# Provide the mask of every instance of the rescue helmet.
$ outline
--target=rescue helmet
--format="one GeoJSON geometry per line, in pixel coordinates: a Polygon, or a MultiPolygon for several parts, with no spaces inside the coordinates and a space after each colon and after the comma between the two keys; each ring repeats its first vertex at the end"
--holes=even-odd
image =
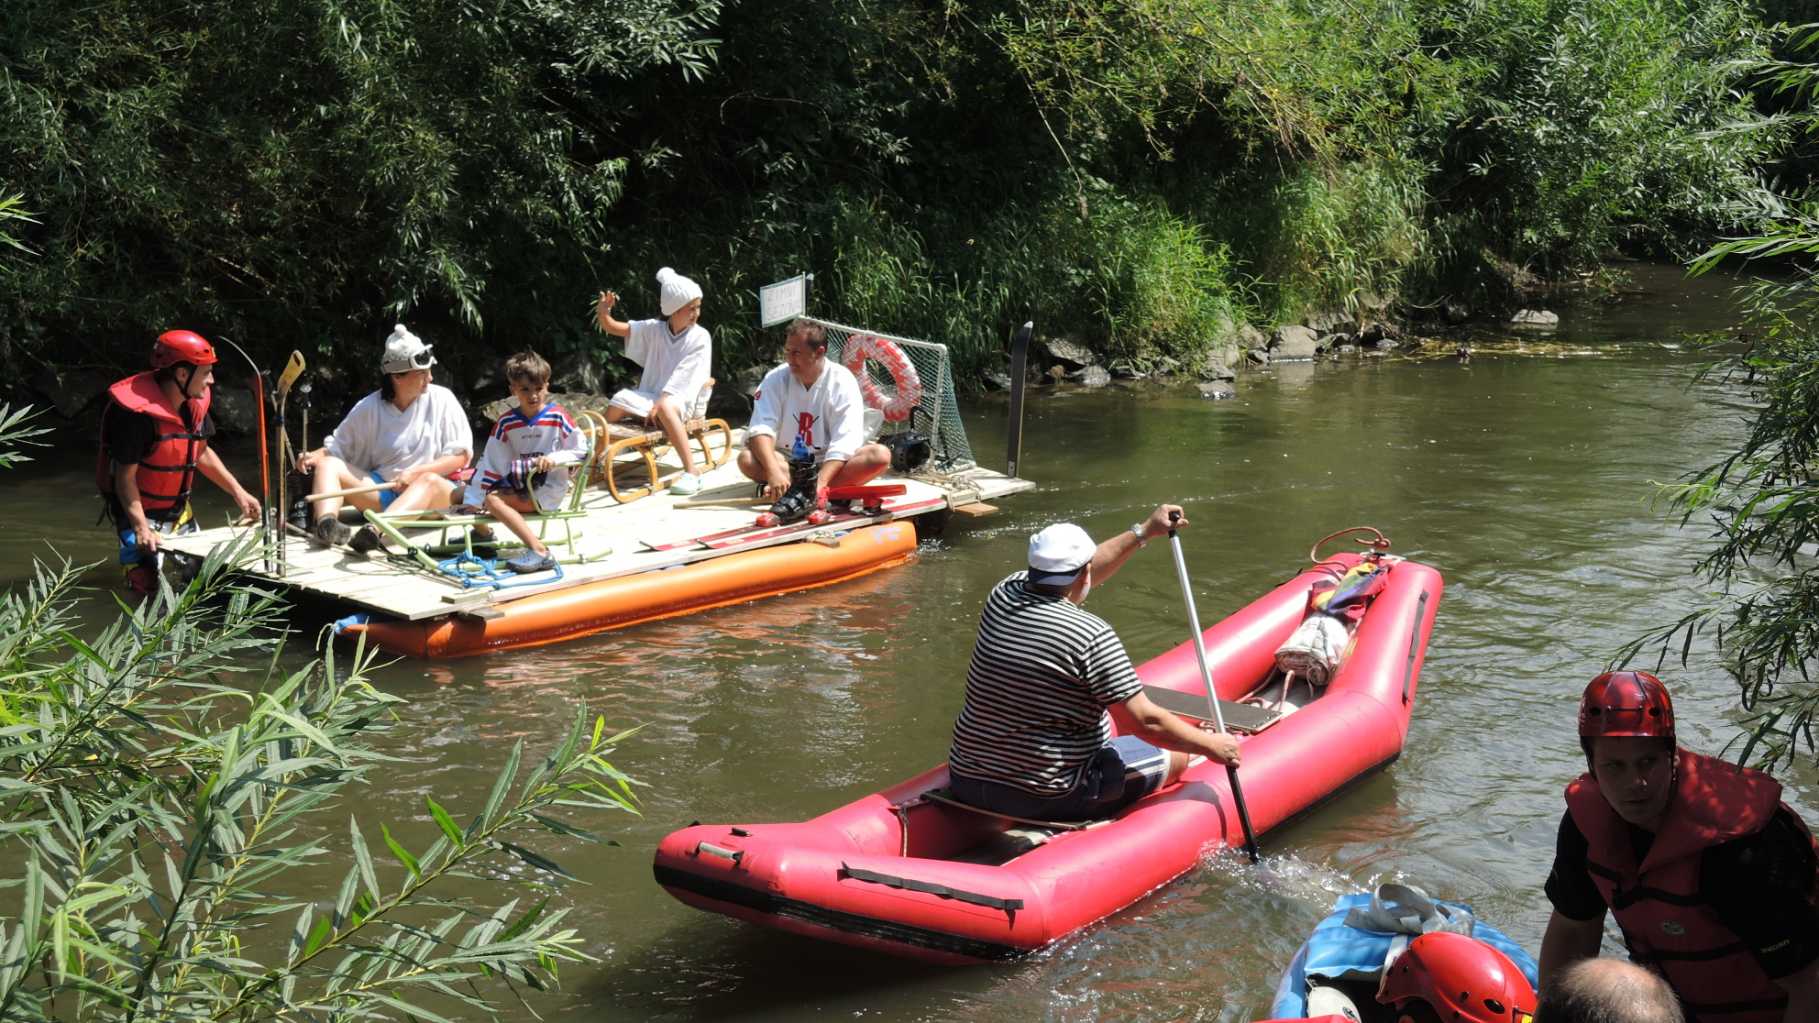
{"type": "Polygon", "coordinates": [[[165,332],[158,337],[151,354],[150,365],[153,370],[161,370],[174,365],[186,363],[197,366],[214,365],[218,360],[214,348],[208,341],[193,331],[179,329],[165,332]]]}
{"type": "Polygon", "coordinates": [[[1467,935],[1446,931],[1438,931],[1416,936],[1384,972],[1376,1000],[1400,1013],[1417,1001],[1425,1005],[1443,1023],[1529,1023],[1537,1005],[1537,997],[1525,974],[1502,952],[1467,935]]]}
{"type": "Polygon", "coordinates": [[[1603,673],[1591,680],[1584,691],[1579,709],[1578,730],[1581,738],[1588,741],[1598,737],[1645,737],[1673,739],[1675,735],[1673,708],[1667,689],[1657,677],[1647,672],[1623,670],[1603,673]]]}

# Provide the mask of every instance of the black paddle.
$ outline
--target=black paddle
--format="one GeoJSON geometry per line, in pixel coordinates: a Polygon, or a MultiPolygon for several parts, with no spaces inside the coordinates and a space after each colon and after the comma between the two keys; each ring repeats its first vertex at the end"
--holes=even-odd
{"type": "MultiPolygon", "coordinates": [[[[1221,734],[1226,731],[1206,659],[1201,629],[1182,550],[1175,525],[1180,517],[1179,511],[1170,513],[1169,537],[1192,631],[1192,640],[1213,720],[1221,734]]],[[[1253,865],[1259,861],[1258,848],[1235,765],[1226,764],[1228,779],[1245,838],[1245,849],[1253,865]]]]}
{"type": "Polygon", "coordinates": [[[1013,478],[1017,476],[1021,454],[1021,440],[1025,390],[1027,381],[1027,354],[1033,331],[1033,321],[1026,321],[1015,333],[1012,343],[1010,369],[1010,406],[1007,435],[1007,462],[1006,475],[1013,478]]]}

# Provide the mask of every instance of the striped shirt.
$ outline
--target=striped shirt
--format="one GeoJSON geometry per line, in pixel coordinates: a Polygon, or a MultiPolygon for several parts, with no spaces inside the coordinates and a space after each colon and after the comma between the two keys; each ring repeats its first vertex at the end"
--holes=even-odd
{"type": "Polygon", "coordinates": [[[534,494],[538,508],[553,509],[559,505],[567,494],[571,471],[569,467],[581,459],[587,450],[587,440],[561,405],[550,401],[533,417],[528,417],[516,406],[503,414],[490,432],[486,445],[464,497],[464,503],[477,506],[484,502],[486,493],[502,489],[511,493],[510,479],[514,462],[548,455],[557,463],[538,484],[534,494]]]}
{"type": "Polygon", "coordinates": [[[950,771],[970,778],[1010,785],[1040,797],[1064,795],[1078,783],[1090,758],[1111,739],[1111,722],[1104,708],[1126,701],[1141,691],[1141,684],[1121,641],[1105,621],[1061,597],[1031,591],[1024,586],[1025,572],[1017,572],[998,584],[987,599],[968,671],[964,705],[955,727],[949,757],[950,771]]]}

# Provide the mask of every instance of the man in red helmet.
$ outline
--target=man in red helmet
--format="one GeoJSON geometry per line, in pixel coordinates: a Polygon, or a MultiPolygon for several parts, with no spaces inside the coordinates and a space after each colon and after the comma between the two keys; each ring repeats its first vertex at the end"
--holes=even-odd
{"type": "Polygon", "coordinates": [[[1600,675],[1587,686],[1579,709],[1579,732],[1590,770],[1568,786],[1553,868],[1545,887],[1554,909],[1541,944],[1540,973],[1544,993],[1570,964],[1598,955],[1606,910],[1615,916],[1633,960],[1661,975],[1674,990],[1690,1019],[1742,1023],[1787,1023],[1819,1019],[1819,910],[1813,905],[1819,867],[1812,839],[1799,815],[1780,802],[1781,785],[1766,774],[1676,747],[1672,702],[1661,680],[1645,672],[1619,671],[1600,675]]]}
{"type": "Polygon", "coordinates": [[[208,443],[215,430],[209,411],[213,370],[217,357],[211,344],[195,332],[174,329],[159,336],[151,352],[150,369],[118,381],[109,388],[96,467],[96,482],[121,541],[119,560],[126,570],[129,588],[142,595],[156,590],[162,536],[195,530],[189,498],[198,471],[230,495],[244,518],[257,519],[261,503],[244,489],[208,443]]]}

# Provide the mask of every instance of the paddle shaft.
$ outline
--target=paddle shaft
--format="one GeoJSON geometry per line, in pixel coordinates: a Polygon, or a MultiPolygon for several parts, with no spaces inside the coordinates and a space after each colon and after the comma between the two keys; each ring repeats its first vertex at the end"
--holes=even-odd
{"type": "Polygon", "coordinates": [[[385,490],[394,489],[400,484],[397,480],[385,482],[378,482],[345,489],[309,495],[307,499],[311,502],[385,490]]]}
{"type": "MultiPolygon", "coordinates": [[[[1177,531],[1172,524],[1177,515],[1171,515],[1170,542],[1192,632],[1192,640],[1200,673],[1206,690],[1209,707],[1218,730],[1223,733],[1227,731],[1221,713],[1205,653],[1202,633],[1182,550],[1177,531]]],[[[1259,857],[1257,844],[1235,765],[1227,764],[1226,768],[1235,806],[1237,810],[1245,839],[1247,855],[1252,863],[1258,862],[1259,857]]]]}

